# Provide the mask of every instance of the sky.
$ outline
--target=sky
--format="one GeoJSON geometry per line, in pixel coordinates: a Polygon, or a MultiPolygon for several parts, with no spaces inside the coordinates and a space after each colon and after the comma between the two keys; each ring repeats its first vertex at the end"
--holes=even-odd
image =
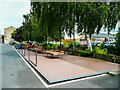
{"type": "MultiPolygon", "coordinates": [[[[22,25],[23,19],[23,15],[25,14],[29,14],[30,10],[30,0],[0,0],[0,33],[3,34],[4,34],[4,28],[6,28],[10,26],[14,26],[12,27],[18,28],[22,25]]],[[[118,30],[118,25],[117,25],[115,30],[112,30],[111,33],[116,33],[118,30]]],[[[101,31],[102,32],[106,33],[102,28],[101,31]]]]}
{"type": "Polygon", "coordinates": [[[10,26],[12,26],[16,28],[18,28],[22,25],[23,19],[23,15],[25,14],[29,14],[30,10],[30,0],[0,0],[0,33],[3,34],[4,34],[4,28],[6,28],[10,26]]]}

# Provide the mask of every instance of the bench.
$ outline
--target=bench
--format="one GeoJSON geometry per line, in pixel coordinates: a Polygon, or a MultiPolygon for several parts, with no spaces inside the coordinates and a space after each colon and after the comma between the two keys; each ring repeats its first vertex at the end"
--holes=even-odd
{"type": "Polygon", "coordinates": [[[42,52],[47,50],[42,47],[44,46],[40,46],[32,48],[34,50],[35,50],[42,52]]]}
{"type": "Polygon", "coordinates": [[[59,56],[57,57],[61,56],[61,57],[65,54],[63,53],[50,51],[46,51],[47,57],[49,53],[50,55],[55,56],[59,56]]]}

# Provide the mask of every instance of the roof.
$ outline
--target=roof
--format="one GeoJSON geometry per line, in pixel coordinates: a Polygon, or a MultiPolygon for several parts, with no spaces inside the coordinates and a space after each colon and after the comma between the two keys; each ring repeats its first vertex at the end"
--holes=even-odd
{"type": "Polygon", "coordinates": [[[11,26],[4,29],[5,30],[9,28],[12,28],[17,29],[15,27],[11,26]]]}
{"type": "Polygon", "coordinates": [[[104,41],[102,39],[98,38],[93,38],[98,41],[104,41]]]}
{"type": "Polygon", "coordinates": [[[100,37],[102,38],[106,38],[110,37],[111,38],[115,38],[113,35],[104,33],[100,33],[98,34],[94,33],[92,36],[93,37],[100,38],[100,37]]]}

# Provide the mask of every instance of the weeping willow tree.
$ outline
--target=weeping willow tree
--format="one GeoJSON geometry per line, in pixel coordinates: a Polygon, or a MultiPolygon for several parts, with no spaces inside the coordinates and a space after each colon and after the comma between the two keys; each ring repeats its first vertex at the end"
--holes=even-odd
{"type": "MultiPolygon", "coordinates": [[[[113,3],[115,2],[110,2],[109,6],[107,3],[103,2],[31,2],[31,8],[30,15],[27,16],[29,17],[25,17],[25,21],[24,30],[28,30],[28,31],[30,34],[29,29],[33,29],[31,31],[33,39],[35,40],[46,41],[47,41],[47,37],[52,38],[53,40],[57,39],[58,41],[58,36],[61,43],[61,37],[63,36],[64,30],[65,30],[69,37],[70,35],[70,38],[73,34],[73,40],[75,40],[75,27],[77,27],[77,33],[85,33],[85,38],[87,42],[88,48],[88,49],[92,51],[92,47],[90,41],[92,34],[96,32],[99,33],[102,27],[103,27],[109,32],[116,27],[116,25],[118,21],[118,15],[120,8],[119,2],[113,3]],[[42,37],[42,40],[41,39],[42,37]]],[[[73,43],[73,50],[75,49],[74,42],[73,43]]],[[[26,34],[25,36],[27,36],[26,34]]],[[[27,35],[29,36],[31,35],[27,35]]]]}
{"type": "Polygon", "coordinates": [[[92,2],[88,3],[82,2],[84,3],[79,3],[79,8],[77,12],[81,12],[82,13],[78,13],[76,17],[77,17],[77,24],[78,28],[77,29],[78,33],[82,33],[81,32],[85,33],[85,38],[87,42],[88,48],[89,49],[92,51],[92,47],[90,41],[91,35],[96,32],[98,33],[96,34],[98,34],[103,26],[105,27],[103,28],[106,28],[109,33],[113,28],[115,28],[116,25],[118,21],[119,6],[118,4],[120,3],[110,3],[110,5],[106,5],[108,4],[104,2],[92,2]]]}
{"type": "MultiPolygon", "coordinates": [[[[66,4],[64,3],[55,3],[43,2],[45,3],[40,2],[38,3],[32,2],[31,4],[32,8],[31,13],[33,17],[33,25],[32,25],[34,29],[33,30],[38,33],[35,34],[37,38],[38,34],[40,37],[40,35],[44,37],[45,37],[45,41],[47,41],[47,37],[51,38],[58,41],[59,39],[60,41],[61,42],[61,38],[63,38],[63,33],[64,27],[63,23],[64,25],[64,20],[66,20],[65,17],[66,19],[66,15],[65,8],[67,11],[66,6],[66,4]]],[[[60,46],[61,44],[60,42],[60,46]]]]}

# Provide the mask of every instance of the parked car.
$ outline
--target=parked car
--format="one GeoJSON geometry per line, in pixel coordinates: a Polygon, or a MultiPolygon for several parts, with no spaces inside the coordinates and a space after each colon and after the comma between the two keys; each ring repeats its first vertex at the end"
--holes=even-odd
{"type": "Polygon", "coordinates": [[[85,41],[80,41],[80,44],[83,45],[87,45],[87,42],[85,41]]]}
{"type": "Polygon", "coordinates": [[[18,49],[24,49],[25,47],[25,45],[23,44],[15,44],[15,48],[18,49]]]}
{"type": "Polygon", "coordinates": [[[115,42],[107,42],[106,41],[105,46],[115,46],[115,42]]]}
{"type": "Polygon", "coordinates": [[[92,46],[98,46],[102,44],[102,42],[97,42],[93,41],[91,42],[92,46]]]}
{"type": "Polygon", "coordinates": [[[102,42],[97,42],[96,46],[98,46],[102,44],[102,42]]]}
{"type": "Polygon", "coordinates": [[[111,42],[110,45],[111,46],[115,46],[115,42],[111,42]]]}

